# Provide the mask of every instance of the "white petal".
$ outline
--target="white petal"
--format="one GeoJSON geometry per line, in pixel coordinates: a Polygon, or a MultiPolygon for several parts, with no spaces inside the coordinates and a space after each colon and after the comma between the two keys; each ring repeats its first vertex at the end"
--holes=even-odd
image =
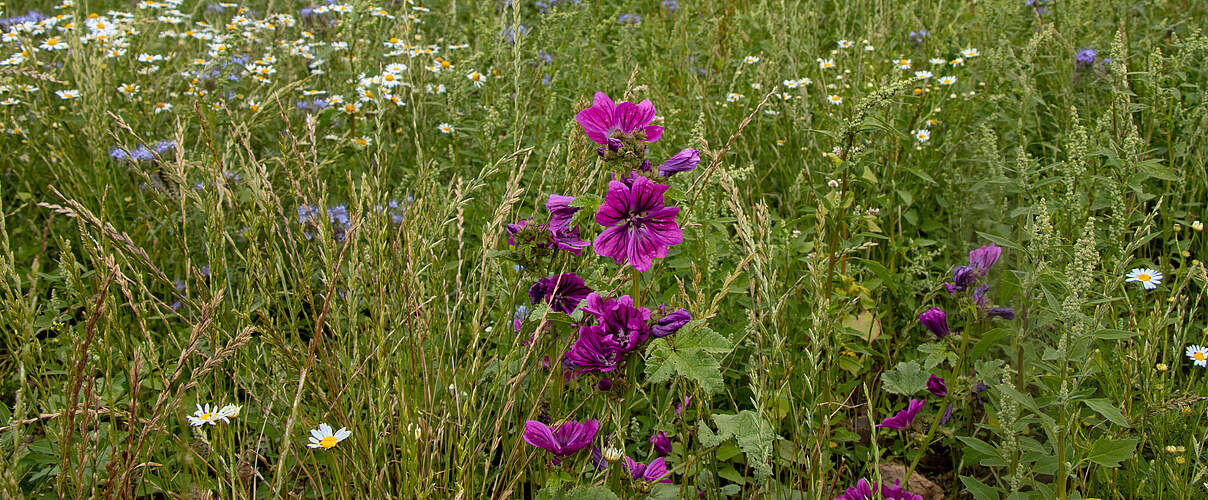
{"type": "Polygon", "coordinates": [[[336,437],[338,441],[342,441],[351,435],[351,431],[350,431],[345,428],[341,428],[340,430],[335,433],[335,438],[336,437]]]}
{"type": "Polygon", "coordinates": [[[329,436],[333,435],[333,429],[328,424],[324,423],[319,423],[319,429],[323,436],[329,436]]]}
{"type": "Polygon", "coordinates": [[[310,432],[310,436],[314,439],[321,439],[326,436],[318,429],[312,429],[310,432]]]}

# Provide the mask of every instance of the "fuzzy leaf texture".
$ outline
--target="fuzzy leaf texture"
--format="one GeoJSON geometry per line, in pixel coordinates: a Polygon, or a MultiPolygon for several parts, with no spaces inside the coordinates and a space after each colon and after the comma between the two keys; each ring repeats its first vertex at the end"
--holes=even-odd
{"type": "Polygon", "coordinates": [[[771,474],[771,467],[767,463],[770,458],[775,440],[779,438],[768,423],[754,411],[745,410],[735,414],[713,414],[712,419],[719,430],[715,433],[702,421],[698,422],[697,427],[701,444],[707,447],[716,446],[731,438],[735,439],[746,458],[748,466],[752,467],[760,480],[766,479],[771,474]]]}
{"type": "Polygon", "coordinates": [[[902,395],[910,395],[925,389],[928,374],[916,360],[908,362],[899,362],[893,369],[882,374],[881,378],[884,389],[890,393],[902,395]]]}
{"type": "Polygon", "coordinates": [[[728,354],[734,346],[729,340],[705,326],[701,320],[691,322],[673,336],[652,341],[648,354],[645,371],[649,383],[659,383],[667,381],[673,376],[679,376],[697,382],[703,390],[710,394],[716,394],[724,388],[724,381],[718,356],[728,354]]]}

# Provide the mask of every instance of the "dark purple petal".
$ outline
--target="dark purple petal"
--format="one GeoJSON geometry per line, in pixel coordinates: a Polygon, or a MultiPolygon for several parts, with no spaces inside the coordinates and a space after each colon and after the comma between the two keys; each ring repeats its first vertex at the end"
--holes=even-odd
{"type": "Polygon", "coordinates": [[[545,424],[537,421],[530,420],[525,422],[525,430],[523,434],[523,439],[528,443],[536,447],[544,449],[554,454],[558,454],[563,450],[551,431],[545,424]]]}
{"type": "Polygon", "coordinates": [[[1000,318],[1008,320],[1013,320],[1015,317],[1015,312],[1013,308],[995,307],[997,308],[992,308],[987,311],[987,316],[993,318],[1000,318]]]}
{"type": "Polygon", "coordinates": [[[924,406],[925,400],[919,400],[911,399],[907,408],[900,411],[893,416],[885,418],[882,423],[876,425],[875,427],[885,427],[893,429],[904,429],[912,423],[915,417],[924,406]]]}
{"type": "Polygon", "coordinates": [[[549,226],[556,231],[565,227],[580,208],[569,206],[569,203],[573,202],[575,197],[551,194],[545,206],[551,215],[549,226]]]}
{"type": "Polygon", "coordinates": [[[649,442],[653,445],[653,450],[661,457],[667,456],[672,450],[672,446],[670,441],[665,432],[660,431],[651,437],[649,442]]]}
{"type": "Polygon", "coordinates": [[[940,377],[932,373],[926,385],[928,391],[934,396],[942,398],[947,395],[947,390],[945,380],[941,377],[940,377]]]}
{"type": "Polygon", "coordinates": [[[992,243],[989,245],[983,246],[970,252],[969,258],[970,266],[975,269],[981,274],[984,274],[997,262],[1003,250],[992,243]]]}

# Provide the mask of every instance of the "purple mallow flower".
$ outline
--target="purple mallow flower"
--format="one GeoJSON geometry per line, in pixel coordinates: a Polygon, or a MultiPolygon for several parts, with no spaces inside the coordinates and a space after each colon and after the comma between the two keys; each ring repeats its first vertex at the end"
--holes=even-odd
{"type": "Polygon", "coordinates": [[[657,169],[661,177],[670,177],[676,173],[690,171],[696,168],[700,160],[699,151],[691,148],[687,148],[682,150],[671,158],[659,165],[657,169]]]}
{"type": "Polygon", "coordinates": [[[924,407],[925,399],[921,400],[911,399],[907,408],[897,412],[894,416],[885,418],[881,423],[876,425],[876,427],[883,427],[900,430],[904,429],[910,425],[920,410],[924,407]]]}
{"type": "Polygon", "coordinates": [[[870,483],[863,478],[860,478],[856,485],[847,489],[843,494],[833,500],[873,500],[879,498],[886,500],[923,500],[922,496],[914,494],[903,489],[897,484],[891,486],[883,484],[870,483]],[[879,496],[873,492],[879,490],[879,496]]]}
{"type": "Polygon", "coordinates": [[[579,374],[590,371],[597,371],[605,373],[615,370],[624,354],[618,343],[611,336],[607,334],[603,325],[588,325],[579,327],[579,337],[566,353],[564,359],[564,365],[575,374],[579,374]]]}
{"type": "Polygon", "coordinates": [[[596,253],[602,256],[611,257],[618,266],[626,261],[638,271],[647,271],[655,258],[666,258],[668,247],[682,243],[682,232],[675,220],[679,211],[678,207],[666,207],[662,196],[669,186],[654,183],[643,177],[637,177],[630,187],[619,181],[611,181],[603,204],[596,215],[596,221],[607,228],[594,241],[596,253]]]}
{"type": "Polygon", "coordinates": [[[637,462],[627,456],[623,459],[629,473],[633,479],[652,483],[656,482],[671,483],[670,474],[665,464],[665,459],[661,457],[654,460],[648,464],[644,464],[637,462]]]}
{"type": "Polygon", "coordinates": [[[653,449],[660,457],[664,457],[670,454],[672,450],[671,443],[665,432],[660,431],[651,437],[649,442],[653,445],[653,449]]]}
{"type": "Polygon", "coordinates": [[[552,310],[567,314],[571,314],[592,291],[585,283],[582,278],[573,273],[564,273],[558,275],[542,278],[532,285],[529,290],[530,299],[533,304],[543,301],[549,304],[552,310]]]}
{"type": "Polygon", "coordinates": [[[547,425],[537,421],[530,420],[525,423],[523,438],[529,444],[546,450],[558,457],[571,455],[592,443],[597,432],[599,424],[597,420],[587,420],[583,422],[569,421],[563,423],[556,430],[551,430],[547,425]]]}
{"type": "Polygon", "coordinates": [[[951,334],[946,318],[946,314],[943,310],[934,306],[919,316],[920,322],[940,340],[951,334]]]}
{"type": "Polygon", "coordinates": [[[621,134],[637,134],[637,139],[649,142],[656,142],[662,134],[663,127],[651,124],[655,115],[655,108],[649,100],[644,100],[636,105],[630,102],[623,102],[616,104],[604,93],[596,92],[592,108],[583,109],[576,115],[576,119],[590,139],[602,145],[606,144],[608,138],[621,134]]]}
{"type": "Polygon", "coordinates": [[[934,396],[942,398],[946,396],[948,392],[944,378],[931,374],[929,379],[926,384],[927,390],[934,396]]]}

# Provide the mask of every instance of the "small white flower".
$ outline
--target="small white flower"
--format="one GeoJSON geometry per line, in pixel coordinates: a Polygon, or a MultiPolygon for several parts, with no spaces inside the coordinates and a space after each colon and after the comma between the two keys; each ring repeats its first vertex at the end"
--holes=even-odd
{"type": "Polygon", "coordinates": [[[961,53],[963,57],[968,58],[978,57],[980,54],[977,48],[969,48],[962,51],[961,53]]]}
{"type": "Polygon", "coordinates": [[[215,425],[220,418],[219,413],[219,409],[207,403],[204,407],[200,404],[196,405],[196,410],[194,414],[186,417],[191,426],[215,425]]]}
{"type": "Polygon", "coordinates": [[[832,179],[827,181],[827,185],[832,188],[837,188],[841,185],[840,184],[837,180],[832,179]]]}
{"type": "Polygon", "coordinates": [[[605,448],[602,453],[602,458],[608,462],[615,462],[621,459],[624,453],[622,449],[609,446],[605,448]]]}
{"type": "Polygon", "coordinates": [[[154,113],[158,114],[164,112],[170,111],[173,106],[171,103],[161,102],[157,102],[154,109],[154,113]]]}
{"type": "Polygon", "coordinates": [[[446,134],[450,134],[455,130],[450,124],[446,123],[440,123],[437,128],[441,133],[446,134]]]}
{"type": "Polygon", "coordinates": [[[733,93],[729,93],[727,96],[726,100],[731,103],[733,103],[737,102],[745,97],[741,94],[733,93]]]}
{"type": "Polygon", "coordinates": [[[915,76],[917,79],[924,80],[931,78],[934,74],[932,72],[923,70],[925,71],[919,71],[915,72],[915,76]]]}
{"type": "Polygon", "coordinates": [[[757,56],[746,56],[743,61],[747,64],[755,64],[759,62],[760,58],[757,56]]]}
{"type": "Polygon", "coordinates": [[[1192,360],[1195,366],[1208,367],[1208,348],[1198,345],[1191,345],[1186,348],[1186,356],[1192,360]]]}
{"type": "Polygon", "coordinates": [[[928,141],[930,137],[930,132],[926,129],[922,129],[913,131],[914,136],[920,143],[924,143],[928,141]]]}
{"type": "Polygon", "coordinates": [[[828,102],[833,105],[840,105],[844,102],[841,96],[835,95],[829,95],[827,98],[828,102]]]}
{"type": "Polygon", "coordinates": [[[226,405],[217,411],[218,418],[229,424],[229,419],[238,417],[242,408],[240,405],[226,405]]]}
{"type": "Polygon", "coordinates": [[[931,58],[930,60],[929,58],[929,63],[933,65],[942,65],[947,63],[947,60],[943,58],[931,58]]]}
{"type": "Polygon", "coordinates": [[[911,59],[899,59],[894,61],[895,66],[899,69],[903,70],[907,70],[911,69],[912,61],[911,59]]]}
{"type": "Polygon", "coordinates": [[[1163,278],[1162,273],[1156,270],[1145,268],[1138,268],[1130,271],[1126,276],[1126,282],[1138,282],[1142,284],[1145,289],[1155,289],[1161,282],[1163,278]]]}
{"type": "Polygon", "coordinates": [[[838,47],[844,49],[851,48],[855,43],[849,40],[839,40],[837,43],[838,47]]]}
{"type": "Polygon", "coordinates": [[[72,89],[73,90],[63,90],[55,91],[55,93],[60,99],[67,100],[78,98],[81,91],[72,89]]]}
{"type": "Polygon", "coordinates": [[[471,71],[466,75],[467,79],[472,81],[476,87],[482,87],[487,77],[477,71],[471,71]]]}
{"type": "Polygon", "coordinates": [[[819,61],[819,68],[824,70],[829,69],[835,68],[836,65],[833,59],[823,59],[819,61]]]}
{"type": "Polygon", "coordinates": [[[797,80],[783,80],[782,83],[787,89],[794,89],[798,88],[799,85],[797,80]]]}
{"type": "Polygon", "coordinates": [[[350,436],[352,432],[342,427],[338,431],[334,431],[327,423],[320,423],[317,429],[311,429],[307,447],[314,449],[331,449],[339,442],[350,436]]]}
{"type": "Polygon", "coordinates": [[[937,81],[942,85],[952,85],[956,83],[957,79],[955,76],[943,76],[937,81]]]}

